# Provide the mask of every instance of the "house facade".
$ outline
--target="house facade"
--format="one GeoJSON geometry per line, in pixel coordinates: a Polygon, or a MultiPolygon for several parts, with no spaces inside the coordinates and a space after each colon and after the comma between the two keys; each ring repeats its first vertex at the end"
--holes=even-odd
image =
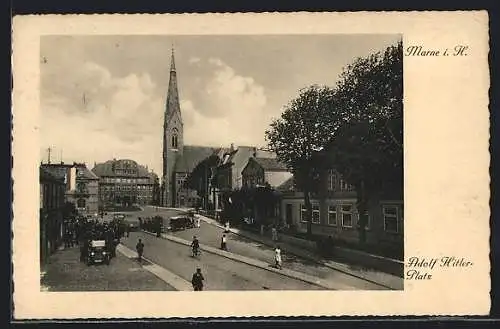
{"type": "Polygon", "coordinates": [[[80,213],[90,215],[94,215],[98,213],[99,201],[99,178],[87,168],[86,164],[82,163],[77,163],[67,164],[62,162],[60,163],[42,164],[41,167],[52,175],[64,181],[65,185],[65,201],[74,204],[80,213]]]}
{"type": "MultiPolygon", "coordinates": [[[[323,189],[322,197],[317,197],[320,193],[311,197],[312,209],[312,233],[316,235],[330,236],[338,240],[355,243],[359,241],[359,223],[360,215],[365,215],[367,219],[366,232],[366,243],[392,247],[402,247],[403,243],[404,221],[404,210],[402,196],[395,195],[390,193],[383,193],[378,200],[371,200],[365,214],[359,214],[356,206],[357,202],[357,194],[353,186],[349,185],[336,171],[330,170],[322,179],[323,189]]],[[[306,209],[304,199],[304,194],[296,189],[293,183],[293,177],[277,188],[281,193],[281,220],[298,231],[307,232],[306,209]]]]}
{"type": "MultiPolygon", "coordinates": [[[[158,177],[154,172],[149,171],[147,167],[139,164],[136,161],[128,159],[114,159],[102,163],[96,164],[90,173],[98,180],[93,179],[93,183],[98,182],[98,187],[96,196],[98,196],[96,205],[102,210],[110,209],[118,205],[127,207],[134,204],[143,205],[151,205],[157,199],[159,182],[158,177]]],[[[90,188],[90,175],[85,172],[83,176],[87,176],[88,182],[87,186],[90,188]]],[[[94,209],[98,209],[92,204],[94,209]]]]}
{"type": "Polygon", "coordinates": [[[40,260],[43,264],[54,251],[61,245],[64,231],[64,220],[63,215],[65,200],[66,184],[64,178],[53,175],[48,171],[41,167],[39,169],[40,199],[40,213],[39,211],[40,229],[40,260]]]}

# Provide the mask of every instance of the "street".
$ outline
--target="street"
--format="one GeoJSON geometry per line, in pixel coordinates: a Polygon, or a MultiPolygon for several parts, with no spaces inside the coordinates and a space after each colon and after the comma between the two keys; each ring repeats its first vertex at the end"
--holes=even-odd
{"type": "MultiPolygon", "coordinates": [[[[348,290],[380,290],[384,287],[328,267],[319,263],[287,253],[286,246],[282,246],[283,270],[274,269],[274,252],[273,247],[233,233],[225,233],[222,228],[202,220],[200,228],[193,228],[174,232],[168,231],[161,237],[143,231],[135,231],[121,239],[121,245],[110,265],[87,266],[79,261],[78,248],[71,248],[59,251],[54,255],[42,280],[42,284],[47,290],[66,291],[121,290],[184,290],[191,289],[191,278],[196,269],[200,268],[205,278],[204,290],[319,290],[323,289],[348,290]],[[202,247],[202,254],[192,258],[189,244],[196,235],[202,247]],[[140,238],[144,244],[144,261],[138,262],[135,247],[140,238]],[[227,237],[228,253],[219,251],[221,238],[224,233],[227,237]]],[[[140,211],[124,213],[126,222],[138,222],[138,218],[151,218],[158,215],[163,216],[165,228],[169,226],[169,218],[181,214],[181,210],[159,208],[148,206],[140,211]]],[[[114,214],[110,213],[103,220],[111,220],[114,214]]]]}
{"type": "Polygon", "coordinates": [[[132,232],[129,238],[122,239],[122,243],[130,249],[135,249],[135,245],[140,237],[144,244],[144,257],[148,259],[185,279],[190,281],[193,274],[197,267],[201,268],[203,274],[205,278],[205,290],[261,290],[265,289],[282,290],[317,290],[322,288],[297,280],[291,279],[275,273],[216,255],[204,252],[197,258],[191,257],[191,250],[189,247],[144,233],[140,232],[132,232]]]}

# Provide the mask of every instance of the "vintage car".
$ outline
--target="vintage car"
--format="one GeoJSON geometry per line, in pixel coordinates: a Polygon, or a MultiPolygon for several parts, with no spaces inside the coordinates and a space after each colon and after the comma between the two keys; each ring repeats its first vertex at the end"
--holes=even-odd
{"type": "Polygon", "coordinates": [[[180,216],[175,216],[170,218],[170,229],[173,231],[181,230],[189,228],[193,228],[195,225],[194,221],[194,217],[193,217],[186,215],[182,215],[180,216]]]}
{"type": "Polygon", "coordinates": [[[106,245],[106,240],[92,240],[89,245],[87,253],[87,265],[98,263],[103,263],[107,265],[110,265],[111,254],[106,245]]]}

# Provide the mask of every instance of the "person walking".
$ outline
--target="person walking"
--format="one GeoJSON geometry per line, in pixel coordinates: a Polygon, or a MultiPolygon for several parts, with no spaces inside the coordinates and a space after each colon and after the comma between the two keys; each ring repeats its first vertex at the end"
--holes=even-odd
{"type": "Polygon", "coordinates": [[[195,215],[196,217],[195,216],[196,223],[196,227],[199,228],[200,228],[201,224],[201,219],[199,215],[195,215]]]}
{"type": "Polygon", "coordinates": [[[224,233],[221,239],[221,249],[227,251],[227,238],[225,234],[224,233]]]}
{"type": "Polygon", "coordinates": [[[136,249],[138,256],[138,260],[141,261],[142,261],[142,257],[144,249],[144,245],[141,239],[139,239],[137,245],[136,244],[136,249]]]}
{"type": "Polygon", "coordinates": [[[275,243],[278,239],[277,232],[276,226],[274,225],[273,225],[272,230],[272,239],[275,243]]]}
{"type": "Polygon", "coordinates": [[[282,263],[281,250],[279,246],[276,246],[275,251],[275,262],[276,268],[281,269],[282,267],[282,263]]]}
{"type": "Polygon", "coordinates": [[[229,221],[226,221],[225,224],[225,233],[229,233],[230,231],[230,226],[229,221]]]}
{"type": "Polygon", "coordinates": [[[202,291],[203,289],[203,284],[204,278],[201,272],[201,268],[197,268],[196,272],[193,274],[192,279],[192,285],[194,289],[194,291],[202,291]]]}

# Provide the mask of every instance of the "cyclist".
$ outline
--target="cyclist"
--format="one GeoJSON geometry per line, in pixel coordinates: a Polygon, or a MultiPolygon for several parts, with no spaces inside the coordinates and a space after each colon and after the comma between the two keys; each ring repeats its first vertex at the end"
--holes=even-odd
{"type": "Polygon", "coordinates": [[[193,256],[197,256],[199,253],[199,242],[196,236],[193,236],[193,240],[191,244],[192,250],[192,252],[193,256]]]}

